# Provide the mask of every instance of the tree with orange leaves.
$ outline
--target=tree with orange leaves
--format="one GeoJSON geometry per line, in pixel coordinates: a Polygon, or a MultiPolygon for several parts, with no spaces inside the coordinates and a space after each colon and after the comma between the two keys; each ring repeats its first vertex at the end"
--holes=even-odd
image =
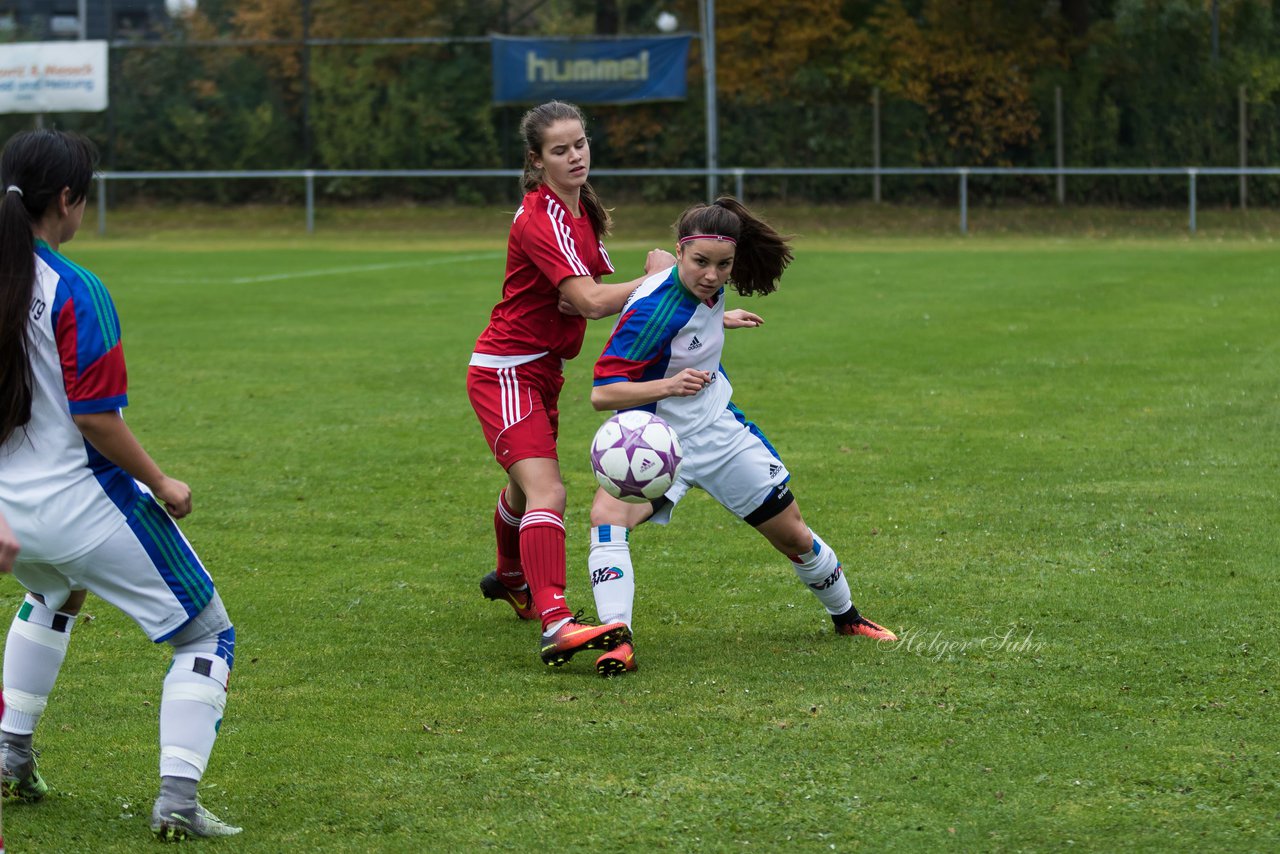
{"type": "Polygon", "coordinates": [[[1010,151],[1030,144],[1039,136],[1039,113],[1032,99],[1031,84],[1036,73],[1047,66],[1066,64],[1056,28],[1062,19],[1042,17],[1043,2],[984,0],[925,0],[920,16],[910,14],[901,0],[884,0],[855,37],[861,74],[881,85],[886,92],[922,106],[929,118],[929,146],[920,153],[924,162],[952,161],[969,164],[1008,164],[1010,151]]]}

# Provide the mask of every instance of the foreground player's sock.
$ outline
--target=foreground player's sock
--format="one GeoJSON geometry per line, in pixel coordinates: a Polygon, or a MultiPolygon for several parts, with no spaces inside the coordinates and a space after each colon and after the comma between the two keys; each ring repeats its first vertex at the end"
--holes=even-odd
{"type": "Polygon", "coordinates": [[[523,516],[520,528],[520,549],[521,561],[533,601],[533,608],[545,631],[572,615],[565,598],[566,576],[565,533],[562,515],[554,510],[529,508],[523,516]]]}
{"type": "Polygon", "coordinates": [[[597,613],[602,623],[621,622],[631,626],[632,620],[635,584],[629,548],[629,530],[621,526],[604,525],[592,527],[588,564],[597,613]]]}
{"type": "Polygon", "coordinates": [[[178,809],[195,805],[197,798],[197,790],[198,780],[189,777],[169,776],[162,776],[159,797],[163,804],[173,809],[178,809]]]}
{"type": "Polygon", "coordinates": [[[50,610],[28,594],[15,616],[7,637],[4,658],[4,712],[0,724],[5,733],[31,735],[36,727],[44,711],[66,655],[75,616],[50,610]]]}
{"type": "Polygon", "coordinates": [[[204,633],[201,627],[191,629],[192,638],[177,636],[171,664],[164,680],[160,710],[160,773],[162,778],[181,777],[199,780],[203,775],[221,723],[227,699],[227,687],[234,657],[235,631],[231,626],[218,633],[204,633]]]}
{"type": "Polygon", "coordinates": [[[811,531],[813,542],[811,550],[803,554],[789,556],[798,577],[811,589],[830,615],[842,614],[850,608],[852,603],[850,590],[839,561],[833,550],[822,541],[820,537],[811,531]]]}
{"type": "Polygon", "coordinates": [[[520,547],[520,531],[522,516],[514,512],[507,501],[507,497],[505,487],[499,494],[494,513],[494,526],[497,546],[496,569],[498,580],[508,589],[522,589],[526,584],[521,562],[520,547]]]}

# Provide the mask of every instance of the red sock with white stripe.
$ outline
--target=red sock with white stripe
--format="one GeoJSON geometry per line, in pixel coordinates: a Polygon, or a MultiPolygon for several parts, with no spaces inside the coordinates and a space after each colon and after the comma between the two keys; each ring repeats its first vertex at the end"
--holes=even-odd
{"type": "Polygon", "coordinates": [[[506,491],[504,488],[499,495],[494,515],[494,526],[497,546],[496,561],[496,573],[499,580],[508,589],[517,590],[522,589],[526,583],[520,556],[520,529],[522,516],[514,512],[507,501],[506,491]]]}
{"type": "Polygon", "coordinates": [[[554,510],[529,508],[523,515],[520,526],[520,557],[532,598],[534,609],[542,623],[544,629],[573,616],[565,601],[566,565],[565,531],[562,515],[554,510]]]}

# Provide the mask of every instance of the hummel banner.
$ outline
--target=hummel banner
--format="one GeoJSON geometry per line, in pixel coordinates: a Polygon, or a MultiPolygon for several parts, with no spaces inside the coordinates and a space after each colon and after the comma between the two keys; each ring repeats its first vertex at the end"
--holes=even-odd
{"type": "Polygon", "coordinates": [[[631,38],[523,38],[491,35],[494,103],[533,103],[556,99],[577,103],[616,103],[682,99],[686,97],[687,60],[691,36],[631,38]]]}

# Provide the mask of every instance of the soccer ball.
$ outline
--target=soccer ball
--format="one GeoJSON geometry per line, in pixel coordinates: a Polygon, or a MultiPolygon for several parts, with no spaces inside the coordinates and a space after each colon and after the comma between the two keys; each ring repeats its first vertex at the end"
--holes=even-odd
{"type": "Polygon", "coordinates": [[[600,485],[611,495],[634,503],[644,503],[661,497],[672,485],[679,471],[682,459],[680,443],[673,429],[660,417],[643,410],[628,410],[616,414],[603,423],[595,435],[590,454],[592,469],[600,485]]]}

